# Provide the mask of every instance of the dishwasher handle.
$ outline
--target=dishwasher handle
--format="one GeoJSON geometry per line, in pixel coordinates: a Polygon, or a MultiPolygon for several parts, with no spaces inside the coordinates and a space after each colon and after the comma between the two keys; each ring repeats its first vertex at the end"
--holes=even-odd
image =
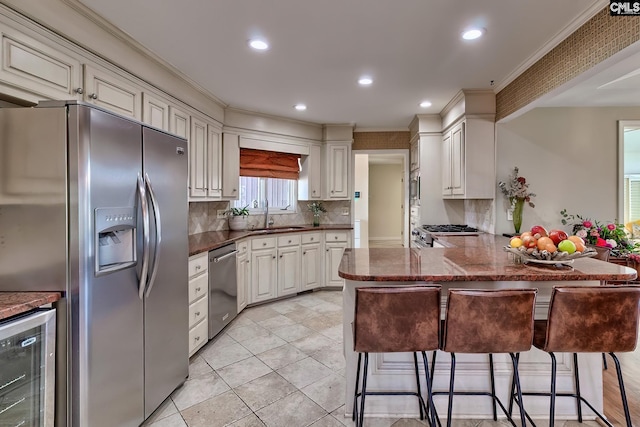
{"type": "Polygon", "coordinates": [[[238,250],[234,250],[232,251],[219,257],[215,257],[211,260],[215,263],[217,263],[238,253],[238,250]]]}

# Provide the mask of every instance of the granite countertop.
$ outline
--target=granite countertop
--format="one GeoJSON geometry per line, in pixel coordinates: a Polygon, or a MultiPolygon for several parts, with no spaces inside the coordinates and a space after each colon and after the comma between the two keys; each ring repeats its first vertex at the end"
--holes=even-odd
{"type": "Polygon", "coordinates": [[[345,225],[323,225],[316,227],[309,225],[297,225],[291,226],[273,227],[267,230],[228,231],[228,230],[207,232],[191,235],[189,235],[189,256],[218,248],[246,237],[301,232],[324,230],[350,230],[354,228],[350,223],[345,225]]]}
{"type": "Polygon", "coordinates": [[[58,292],[0,292],[0,320],[32,310],[46,304],[56,302],[61,298],[61,294],[58,292]]]}
{"type": "Polygon", "coordinates": [[[438,240],[445,248],[410,249],[396,248],[378,248],[346,249],[339,267],[339,277],[355,281],[432,281],[437,282],[460,281],[511,281],[618,280],[623,281],[635,279],[637,273],[635,269],[589,258],[576,259],[571,266],[558,269],[552,266],[531,264],[515,264],[513,255],[504,251],[503,247],[508,245],[509,238],[488,234],[482,234],[478,236],[438,236],[438,240]]]}

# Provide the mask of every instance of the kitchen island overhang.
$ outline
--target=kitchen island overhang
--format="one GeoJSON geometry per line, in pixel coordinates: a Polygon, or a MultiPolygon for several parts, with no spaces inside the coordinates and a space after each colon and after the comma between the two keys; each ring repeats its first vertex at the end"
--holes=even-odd
{"type": "MultiPolygon", "coordinates": [[[[353,352],[352,326],[356,288],[364,286],[400,286],[439,283],[442,287],[441,315],[444,319],[447,292],[449,288],[487,289],[537,288],[535,319],[546,319],[552,288],[561,285],[584,286],[599,286],[603,280],[627,281],[635,279],[636,271],[630,268],[588,258],[575,260],[569,268],[559,269],[526,265],[515,263],[513,257],[501,249],[509,240],[488,234],[474,237],[447,237],[445,243],[450,247],[434,249],[371,248],[367,249],[346,249],[339,268],[339,275],[346,279],[343,292],[344,310],[344,348],[346,363],[346,416],[351,415],[357,358],[357,353],[353,352]]],[[[400,390],[415,390],[414,362],[410,353],[379,353],[371,356],[368,387],[371,391],[400,390]]],[[[456,358],[456,391],[489,390],[488,355],[460,354],[456,358]]],[[[551,366],[548,354],[533,348],[521,354],[519,371],[524,390],[544,392],[549,391],[551,366]]],[[[581,389],[582,393],[597,409],[602,410],[602,357],[598,354],[579,354],[581,389]]],[[[372,396],[367,398],[366,416],[389,417],[418,417],[418,408],[413,398],[372,396]]],[[[460,396],[454,400],[453,418],[470,419],[493,418],[490,398],[460,396]]],[[[507,402],[511,378],[511,364],[508,354],[499,354],[494,356],[497,395],[507,402]]],[[[571,391],[573,386],[573,362],[570,354],[558,354],[558,391],[571,391]]],[[[450,359],[447,353],[437,352],[434,376],[434,390],[443,391],[448,389],[450,359]]],[[[546,397],[525,396],[525,408],[534,419],[548,419],[550,400],[546,397]]],[[[556,419],[577,419],[576,403],[573,399],[559,398],[556,409],[556,419]]],[[[435,402],[439,415],[446,414],[447,396],[435,396],[435,402]]],[[[583,411],[585,419],[593,419],[591,411],[583,411]]]]}

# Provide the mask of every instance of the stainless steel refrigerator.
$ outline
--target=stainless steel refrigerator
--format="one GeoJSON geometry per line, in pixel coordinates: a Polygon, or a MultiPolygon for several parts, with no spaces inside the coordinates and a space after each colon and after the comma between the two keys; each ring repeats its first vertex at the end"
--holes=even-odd
{"type": "Polygon", "coordinates": [[[58,305],[58,355],[56,388],[57,426],[139,426],[188,376],[188,333],[187,146],[185,140],[92,106],[76,102],[45,102],[34,108],[0,109],[0,291],[63,291],[65,296],[58,305]]]}

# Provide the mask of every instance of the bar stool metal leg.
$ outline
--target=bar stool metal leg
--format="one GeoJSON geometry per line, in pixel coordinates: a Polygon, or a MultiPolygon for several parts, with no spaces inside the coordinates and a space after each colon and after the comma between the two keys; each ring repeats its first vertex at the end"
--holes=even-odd
{"type": "Polygon", "coordinates": [[[357,412],[357,402],[359,385],[359,381],[360,371],[361,365],[362,353],[358,353],[358,358],[356,376],[354,392],[354,398],[352,414],[352,420],[356,422],[357,412]]]}
{"type": "Polygon", "coordinates": [[[495,389],[495,379],[494,372],[493,355],[491,352],[489,355],[490,374],[491,392],[492,401],[493,419],[495,421],[497,421],[497,410],[495,396],[496,396],[495,389]]]}
{"type": "MultiPolygon", "coordinates": [[[[423,410],[424,404],[421,391],[420,379],[419,374],[417,354],[416,352],[413,352],[414,364],[416,377],[418,398],[420,418],[422,420],[424,419],[425,411],[423,410]]],[[[426,370],[426,366],[425,364],[425,368],[426,370]]]]}
{"type": "Polygon", "coordinates": [[[556,374],[557,362],[554,353],[550,352],[549,354],[551,357],[552,364],[551,375],[551,383],[550,410],[550,414],[549,427],[554,427],[555,408],[556,390],[556,374]]]}
{"type": "MultiPolygon", "coordinates": [[[[429,371],[428,358],[427,360],[426,352],[422,351],[423,362],[425,367],[425,375],[427,391],[427,415],[431,427],[435,427],[437,419],[438,426],[441,426],[440,421],[437,415],[433,399],[432,391],[433,373],[430,377],[429,371]]],[[[435,360],[432,360],[432,364],[433,364],[435,360]]],[[[430,371],[433,372],[433,369],[430,371]]],[[[435,351],[434,356],[435,358],[435,351]]]]}
{"type": "Polygon", "coordinates": [[[577,404],[578,420],[579,424],[583,422],[581,404],[582,406],[582,399],[580,389],[578,361],[577,353],[573,353],[574,371],[574,380],[577,399],[576,398],[577,404]]]}
{"type": "Polygon", "coordinates": [[[627,427],[632,427],[632,425],[628,403],[622,375],[620,363],[616,355],[612,351],[610,355],[613,359],[615,364],[619,385],[623,407],[625,414],[625,418],[627,427]]]}
{"type": "Polygon", "coordinates": [[[368,365],[368,358],[369,354],[365,352],[364,356],[363,379],[362,383],[361,398],[361,404],[359,418],[359,423],[356,423],[358,427],[363,427],[364,411],[365,406],[366,388],[367,379],[368,365]]]}
{"type": "MultiPolygon", "coordinates": [[[[517,354],[510,353],[511,358],[513,367],[513,382],[517,391],[517,396],[519,408],[521,422],[521,426],[524,427],[526,426],[526,422],[525,418],[526,414],[524,409],[521,386],[520,382],[518,369],[519,357],[519,353],[517,354]]],[[[511,410],[513,398],[511,398],[510,403],[510,411],[509,416],[511,419],[511,410]]]]}
{"type": "Polygon", "coordinates": [[[447,427],[451,427],[452,417],[452,408],[454,391],[455,369],[455,353],[450,353],[451,358],[450,377],[449,391],[449,395],[447,415],[447,427]]]}

